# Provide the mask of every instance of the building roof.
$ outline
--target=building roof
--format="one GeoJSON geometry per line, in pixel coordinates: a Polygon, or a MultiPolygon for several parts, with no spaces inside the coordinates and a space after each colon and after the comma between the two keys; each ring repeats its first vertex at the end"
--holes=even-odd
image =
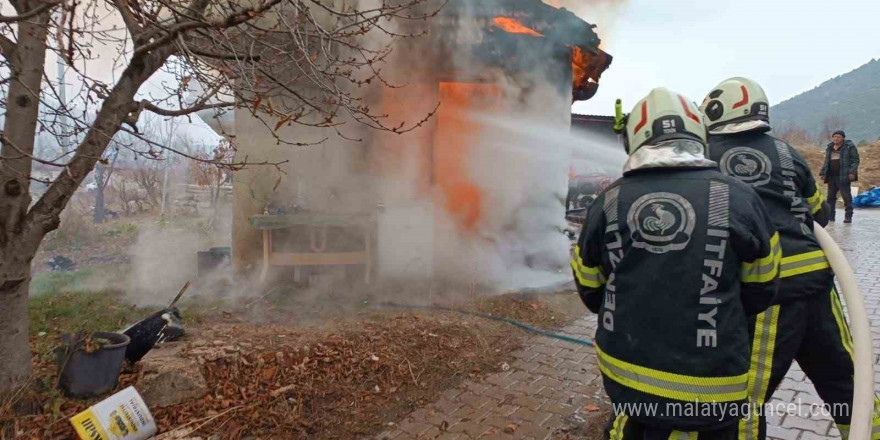
{"type": "Polygon", "coordinates": [[[572,113],[572,121],[581,121],[588,122],[586,121],[603,122],[614,122],[614,116],[597,115],[593,115],[581,114],[572,113]]]}

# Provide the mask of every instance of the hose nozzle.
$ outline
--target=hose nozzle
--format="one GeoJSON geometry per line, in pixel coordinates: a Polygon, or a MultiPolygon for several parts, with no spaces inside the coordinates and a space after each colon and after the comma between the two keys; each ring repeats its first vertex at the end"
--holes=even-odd
{"type": "Polygon", "coordinates": [[[613,130],[619,134],[623,132],[625,128],[626,124],[626,117],[623,113],[622,106],[622,99],[617,99],[615,103],[615,113],[613,130]]]}

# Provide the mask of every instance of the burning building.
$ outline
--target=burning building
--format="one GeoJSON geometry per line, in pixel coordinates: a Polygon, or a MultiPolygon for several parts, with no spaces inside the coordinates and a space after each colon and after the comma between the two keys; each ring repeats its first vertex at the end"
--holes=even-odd
{"type": "Polygon", "coordinates": [[[284,128],[289,136],[320,145],[299,147],[279,146],[247,109],[236,110],[234,121],[238,154],[253,162],[287,162],[281,175],[258,167],[238,171],[234,177],[233,263],[239,270],[293,265],[301,275],[334,267],[358,268],[369,279],[376,275],[385,278],[435,278],[512,283],[514,269],[539,270],[564,263],[567,239],[559,232],[564,225],[564,205],[570,152],[551,140],[553,133],[567,132],[571,126],[571,102],[590,99],[596,92],[601,74],[609,67],[612,57],[602,50],[593,26],[568,11],[533,0],[451,0],[429,24],[429,32],[397,48],[384,71],[403,88],[376,87],[370,106],[400,121],[437,112],[417,129],[403,135],[366,129],[355,143],[328,129],[284,128]]]}

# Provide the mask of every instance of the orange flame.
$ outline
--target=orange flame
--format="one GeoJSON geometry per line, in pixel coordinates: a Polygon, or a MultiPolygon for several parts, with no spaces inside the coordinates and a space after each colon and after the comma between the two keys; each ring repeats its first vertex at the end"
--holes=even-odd
{"type": "Polygon", "coordinates": [[[497,17],[493,19],[493,23],[496,27],[500,28],[506,32],[516,34],[523,34],[538,37],[544,37],[544,35],[528,27],[518,20],[510,17],[497,17]]]}
{"type": "Polygon", "coordinates": [[[572,51],[573,84],[576,87],[588,80],[588,74],[589,58],[579,46],[573,46],[572,51]]]}
{"type": "Polygon", "coordinates": [[[434,136],[433,174],[435,183],[445,197],[445,209],[458,224],[461,232],[473,232],[478,229],[485,213],[486,201],[484,191],[472,177],[470,169],[472,157],[480,146],[480,139],[488,134],[489,127],[474,118],[475,112],[490,112],[501,104],[502,92],[498,86],[491,84],[440,82],[439,87],[441,106],[437,116],[437,124],[434,136]]]}

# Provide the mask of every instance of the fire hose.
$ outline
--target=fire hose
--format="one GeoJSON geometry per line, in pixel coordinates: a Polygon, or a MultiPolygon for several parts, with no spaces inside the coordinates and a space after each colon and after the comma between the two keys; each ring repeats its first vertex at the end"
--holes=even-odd
{"type": "MultiPolygon", "coordinates": [[[[854,343],[854,385],[853,408],[849,436],[850,440],[871,440],[874,402],[874,359],[869,322],[864,303],[852,268],[848,263],[842,251],[830,235],[821,227],[816,225],[815,234],[841,286],[841,291],[845,300],[854,343]]],[[[594,342],[565,335],[545,331],[511,319],[482,313],[447,307],[432,305],[416,305],[393,303],[388,302],[378,306],[390,308],[436,310],[459,313],[510,324],[530,332],[586,346],[593,346],[594,342]]]]}
{"type": "Polygon", "coordinates": [[[527,331],[533,333],[585,346],[595,346],[592,341],[581,339],[566,335],[551,332],[539,329],[518,321],[485,313],[475,312],[454,308],[435,305],[422,305],[404,304],[389,302],[377,304],[377,307],[384,308],[391,308],[417,310],[433,310],[451,312],[478,317],[498,322],[506,323],[527,331]]]}
{"type": "MultiPolygon", "coordinates": [[[[872,427],[874,404],[874,357],[869,320],[853,269],[848,263],[841,249],[830,235],[821,226],[815,225],[814,232],[834,273],[838,278],[847,310],[853,340],[854,386],[849,440],[870,440],[872,436],[872,427]]],[[[623,132],[628,115],[623,114],[621,100],[617,99],[615,106],[614,131],[619,134],[623,132]]]]}
{"type": "Polygon", "coordinates": [[[859,290],[856,278],[852,268],[848,263],[842,251],[830,235],[821,227],[816,225],[814,232],[832,268],[840,283],[841,289],[847,308],[854,346],[854,388],[853,405],[849,435],[849,440],[871,440],[874,402],[874,358],[869,321],[863,300],[859,290]]]}

